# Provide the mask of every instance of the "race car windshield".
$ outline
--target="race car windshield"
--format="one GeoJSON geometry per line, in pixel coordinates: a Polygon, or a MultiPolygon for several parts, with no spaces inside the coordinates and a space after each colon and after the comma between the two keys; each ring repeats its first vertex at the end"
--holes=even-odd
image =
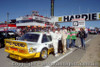
{"type": "Polygon", "coordinates": [[[39,38],[39,34],[27,34],[23,35],[23,36],[18,39],[20,40],[29,41],[33,42],[37,42],[39,38]]]}

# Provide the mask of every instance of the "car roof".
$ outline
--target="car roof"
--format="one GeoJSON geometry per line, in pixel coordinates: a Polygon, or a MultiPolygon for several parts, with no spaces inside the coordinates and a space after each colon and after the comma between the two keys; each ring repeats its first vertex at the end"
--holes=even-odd
{"type": "Polygon", "coordinates": [[[28,34],[49,34],[46,32],[28,32],[28,34]]]}
{"type": "Polygon", "coordinates": [[[14,32],[12,31],[0,31],[1,32],[14,32]]]}

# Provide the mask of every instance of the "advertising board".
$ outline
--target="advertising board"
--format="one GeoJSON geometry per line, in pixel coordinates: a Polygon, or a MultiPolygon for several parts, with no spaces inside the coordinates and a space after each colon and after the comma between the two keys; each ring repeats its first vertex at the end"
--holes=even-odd
{"type": "Polygon", "coordinates": [[[85,14],[75,15],[63,16],[56,17],[59,18],[55,21],[58,22],[70,22],[74,19],[85,19],[85,21],[93,21],[100,20],[100,13],[87,13],[89,14],[85,14]]]}

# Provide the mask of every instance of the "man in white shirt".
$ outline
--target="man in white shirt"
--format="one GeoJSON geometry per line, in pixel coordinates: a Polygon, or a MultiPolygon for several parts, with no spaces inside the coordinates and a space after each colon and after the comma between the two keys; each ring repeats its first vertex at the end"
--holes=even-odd
{"type": "Polygon", "coordinates": [[[57,29],[58,41],[58,53],[62,53],[63,51],[61,39],[62,37],[61,29],[59,28],[57,29]]]}
{"type": "Polygon", "coordinates": [[[57,58],[58,54],[58,37],[57,32],[54,28],[52,33],[51,31],[50,33],[52,37],[52,40],[54,48],[54,53],[57,58]]]}
{"type": "Polygon", "coordinates": [[[62,34],[62,40],[63,50],[63,54],[65,54],[67,50],[66,49],[66,39],[68,35],[65,33],[67,33],[67,29],[66,31],[65,27],[63,27],[62,34]]]}

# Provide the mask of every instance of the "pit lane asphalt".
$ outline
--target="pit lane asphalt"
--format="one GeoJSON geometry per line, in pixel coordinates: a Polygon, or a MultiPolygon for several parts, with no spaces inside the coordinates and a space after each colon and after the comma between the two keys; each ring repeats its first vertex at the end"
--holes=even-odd
{"type": "MultiPolygon", "coordinates": [[[[4,48],[0,48],[0,67],[53,67],[51,66],[56,67],[58,67],[58,66],[58,65],[63,63],[66,62],[67,63],[72,62],[76,62],[81,59],[81,57],[85,54],[86,50],[84,50],[77,48],[73,48],[73,50],[68,50],[66,54],[62,55],[64,54],[61,54],[57,57],[56,57],[52,54],[50,54],[46,60],[35,59],[31,59],[27,60],[18,61],[11,59],[8,57],[8,52],[7,54],[4,50],[4,48]]],[[[94,38],[99,35],[88,35],[88,38],[86,38],[86,47],[87,47],[91,44],[87,44],[87,42],[92,41],[90,40],[94,38]]],[[[80,42],[79,38],[77,38],[76,43],[77,46],[80,46],[80,42]]],[[[59,67],[61,67],[63,66],[59,66],[59,67]]]]}

